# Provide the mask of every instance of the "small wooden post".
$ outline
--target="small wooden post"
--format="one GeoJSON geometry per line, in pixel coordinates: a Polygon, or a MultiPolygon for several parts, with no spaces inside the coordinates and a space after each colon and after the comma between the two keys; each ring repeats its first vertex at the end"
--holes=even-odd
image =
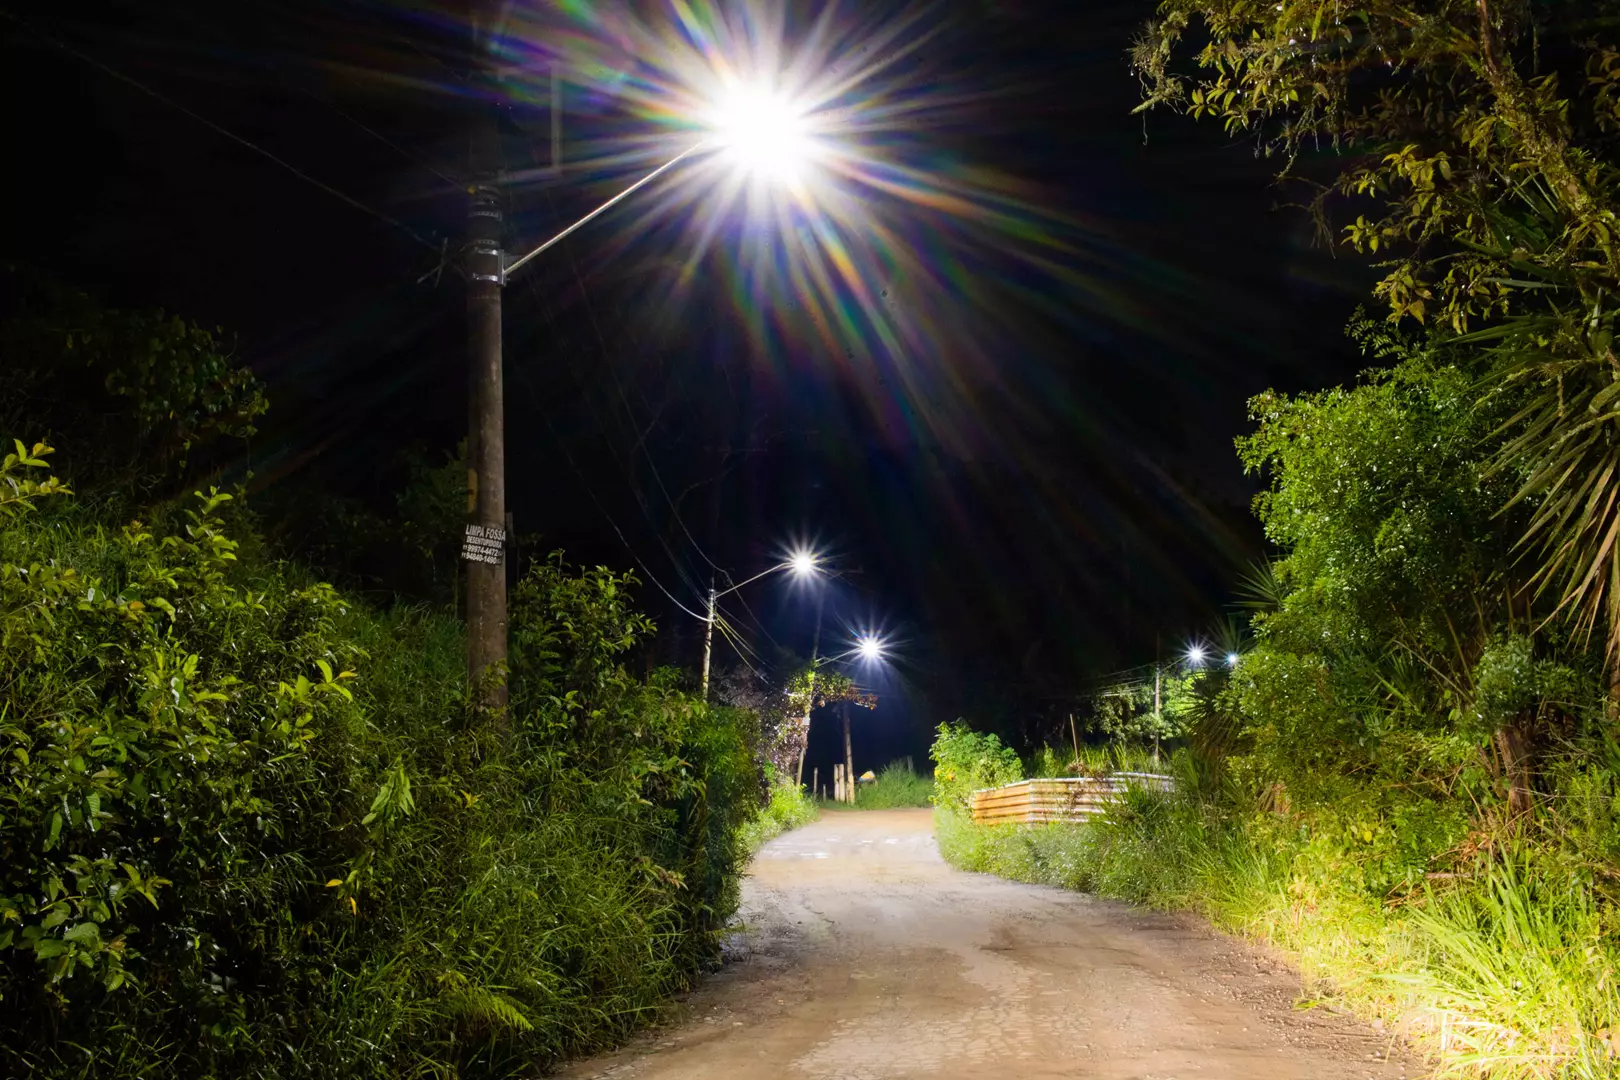
{"type": "Polygon", "coordinates": [[[1076,725],[1075,726],[1074,714],[1070,711],[1069,720],[1074,750],[1074,761],[1077,767],[1080,759],[1076,725]]]}
{"type": "Polygon", "coordinates": [[[834,801],[842,802],[844,798],[843,791],[844,787],[843,766],[841,763],[835,763],[833,767],[834,775],[833,781],[834,795],[834,801]]]}
{"type": "Polygon", "coordinates": [[[819,793],[819,788],[818,767],[813,767],[812,772],[812,782],[811,789],[813,797],[819,793]]]}

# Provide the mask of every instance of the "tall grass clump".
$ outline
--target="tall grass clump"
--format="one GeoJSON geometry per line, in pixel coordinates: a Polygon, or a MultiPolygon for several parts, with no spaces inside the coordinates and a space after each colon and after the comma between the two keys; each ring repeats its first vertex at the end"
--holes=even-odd
{"type": "Polygon", "coordinates": [[[767,766],[769,793],[765,806],[744,824],[740,832],[740,841],[744,850],[750,854],[775,837],[808,824],[815,820],[819,812],[816,803],[802,786],[775,778],[771,767],[767,766]]]}
{"type": "Polygon", "coordinates": [[[933,787],[932,778],[918,773],[908,760],[902,759],[884,766],[877,774],[874,783],[857,785],[855,809],[870,810],[926,807],[932,805],[933,787]]]}
{"type": "Polygon", "coordinates": [[[1104,745],[1082,744],[1078,747],[1044,745],[1037,748],[1025,763],[1026,774],[1033,778],[1058,778],[1078,776],[1101,776],[1116,772],[1159,772],[1166,766],[1163,759],[1148,748],[1124,743],[1109,743],[1104,745]]]}
{"type": "Polygon", "coordinates": [[[631,579],[604,569],[576,571],[554,557],[527,573],[512,594],[511,707],[499,717],[469,706],[460,623],[430,608],[372,609],[288,566],[264,560],[231,517],[229,496],[210,492],[162,525],[105,523],[46,474],[43,446],[7,456],[0,477],[0,1075],[163,1080],[201,1076],[283,1078],[505,1077],[534,1074],[558,1058],[619,1040],[715,961],[747,853],[743,831],[760,802],[751,714],[698,701],[668,672],[633,678],[622,661],[653,629],[631,604],[631,579]]]}
{"type": "Polygon", "coordinates": [[[830,800],[818,800],[818,805],[830,810],[871,810],[927,807],[932,804],[934,785],[933,778],[919,774],[907,759],[900,759],[888,764],[878,771],[873,781],[856,785],[854,805],[830,800]]]}

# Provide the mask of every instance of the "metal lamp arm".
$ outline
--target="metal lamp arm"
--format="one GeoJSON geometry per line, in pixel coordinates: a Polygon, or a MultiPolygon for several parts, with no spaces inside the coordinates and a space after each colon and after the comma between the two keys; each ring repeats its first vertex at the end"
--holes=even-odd
{"type": "Polygon", "coordinates": [[[688,157],[710,145],[709,139],[691,146],[615,195],[530,251],[505,266],[505,274],[509,277],[531,261],[570,235],[656,179],[688,157]]]}

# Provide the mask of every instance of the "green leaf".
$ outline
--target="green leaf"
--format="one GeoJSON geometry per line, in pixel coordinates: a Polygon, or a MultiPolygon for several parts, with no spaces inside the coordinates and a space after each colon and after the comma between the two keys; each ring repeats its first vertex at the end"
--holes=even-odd
{"type": "Polygon", "coordinates": [[[63,939],[74,943],[88,946],[100,944],[100,929],[97,923],[90,921],[85,921],[75,925],[64,933],[63,939]]]}

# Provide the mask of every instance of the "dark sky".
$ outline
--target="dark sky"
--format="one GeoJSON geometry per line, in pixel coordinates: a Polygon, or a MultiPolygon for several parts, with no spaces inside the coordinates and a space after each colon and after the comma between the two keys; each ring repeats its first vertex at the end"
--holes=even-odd
{"type": "MultiPolygon", "coordinates": [[[[971,710],[1016,728],[1112,671],[1175,648],[1219,616],[1237,574],[1264,551],[1232,444],[1252,393],[1338,383],[1357,367],[1338,330],[1365,292],[1368,271],[1318,248],[1248,143],[1167,115],[1131,116],[1137,92],[1124,55],[1151,3],[963,3],[901,8],[849,3],[833,17],[830,67],[868,64],[867,38],[900,59],[842,103],[897,116],[868,146],[904,183],[841,205],[845,247],[867,292],[832,289],[821,308],[793,275],[795,243],[817,234],[813,212],[776,236],[769,221],[723,220],[704,248],[702,184],[651,191],[644,206],[596,221],[506,290],[510,500],[520,529],[585,561],[640,566],[672,653],[696,653],[696,623],[673,602],[697,609],[712,561],[741,577],[769,564],[790,539],[815,540],[849,572],[833,586],[828,628],[881,628],[897,645],[871,755],[917,750],[902,733],[971,710]]],[[[456,21],[425,5],[243,3],[50,5],[3,28],[14,200],[2,249],[122,304],[154,303],[230,329],[271,390],[274,416],[252,454],[261,485],[292,484],[312,470],[358,494],[383,499],[401,445],[451,449],[466,427],[462,294],[453,276],[417,283],[437,265],[436,244],[458,232],[469,86],[458,71],[456,21]]],[[[549,165],[541,57],[560,56],[573,68],[564,99],[564,170],[513,186],[511,248],[548,234],[646,169],[625,150],[651,122],[629,105],[637,81],[623,42],[566,14],[609,4],[517,7],[518,66],[503,113],[504,154],[514,172],[549,165]]],[[[806,595],[760,582],[731,613],[760,647],[807,649],[813,606],[806,595]]],[[[644,25],[668,16],[661,4],[636,5],[644,25]]]]}

